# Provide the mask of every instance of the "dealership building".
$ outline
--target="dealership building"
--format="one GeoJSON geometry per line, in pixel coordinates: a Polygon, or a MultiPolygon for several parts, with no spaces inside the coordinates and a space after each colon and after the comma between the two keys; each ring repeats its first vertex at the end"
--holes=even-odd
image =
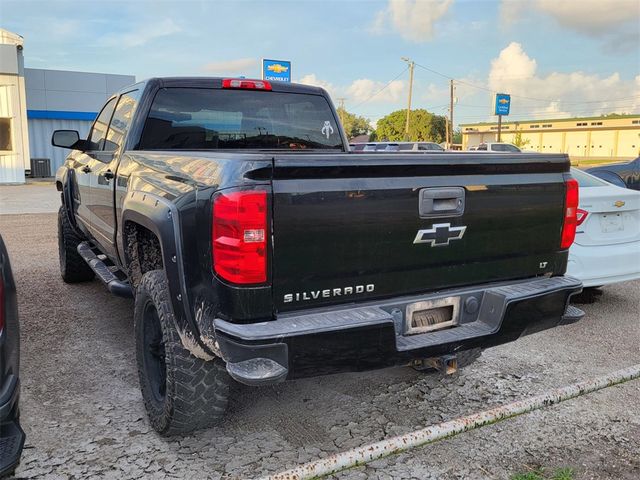
{"type": "MultiPolygon", "coordinates": [[[[613,115],[609,116],[537,120],[503,121],[501,131],[501,141],[521,145],[522,150],[546,153],[567,153],[575,163],[585,159],[617,159],[622,160],[636,158],[640,153],[640,115],[613,115]]],[[[498,135],[498,123],[493,123],[460,124],[462,133],[464,150],[484,142],[496,142],[498,135]]]]}
{"type": "Polygon", "coordinates": [[[24,68],[23,49],[25,45],[21,36],[0,29],[0,183],[24,183],[26,171],[41,175],[54,172],[63,163],[68,151],[51,146],[51,133],[57,129],[71,129],[80,131],[81,137],[86,135],[99,110],[110,95],[127,85],[135,83],[135,76],[129,75],[24,68]]]}

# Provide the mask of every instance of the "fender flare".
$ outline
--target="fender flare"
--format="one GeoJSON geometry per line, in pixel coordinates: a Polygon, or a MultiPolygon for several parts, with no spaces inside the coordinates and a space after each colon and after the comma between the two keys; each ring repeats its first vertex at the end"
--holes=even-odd
{"type": "Polygon", "coordinates": [[[65,166],[61,166],[56,173],[56,182],[60,182],[61,186],[61,200],[62,206],[65,210],[71,226],[75,233],[82,238],[85,236],[78,227],[77,224],[73,209],[73,194],[72,190],[73,186],[72,180],[75,174],[75,171],[65,166]]]}
{"type": "Polygon", "coordinates": [[[153,193],[138,191],[129,191],[123,200],[119,239],[122,243],[121,248],[123,262],[127,268],[129,261],[126,246],[125,227],[128,221],[141,225],[155,234],[159,241],[162,254],[162,258],[176,323],[176,327],[181,339],[183,346],[195,356],[209,361],[217,356],[202,340],[199,329],[190,309],[190,298],[186,286],[183,263],[183,255],[179,211],[173,203],[166,199],[153,193]]]}

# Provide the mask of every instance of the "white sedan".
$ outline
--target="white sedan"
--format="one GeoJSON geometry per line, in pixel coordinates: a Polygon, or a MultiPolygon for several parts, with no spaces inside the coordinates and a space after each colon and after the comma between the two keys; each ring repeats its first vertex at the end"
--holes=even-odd
{"type": "Polygon", "coordinates": [[[570,248],[567,274],[582,280],[585,287],[593,287],[640,278],[640,192],[618,187],[577,169],[572,169],[572,176],[579,182],[579,204],[575,242],[570,248]]]}

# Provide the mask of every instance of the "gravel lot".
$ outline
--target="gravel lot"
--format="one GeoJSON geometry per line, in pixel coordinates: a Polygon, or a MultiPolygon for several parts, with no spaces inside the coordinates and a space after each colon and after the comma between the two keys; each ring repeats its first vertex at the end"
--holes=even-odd
{"type": "MultiPolygon", "coordinates": [[[[405,367],[360,374],[348,374],[301,380],[264,388],[236,386],[226,425],[192,435],[166,440],[149,429],[139,391],[134,356],[131,301],[110,296],[98,281],[72,286],[62,283],[58,270],[55,214],[0,215],[0,229],[9,250],[18,287],[22,332],[22,419],[28,438],[17,478],[190,478],[235,479],[253,478],[326,455],[436,423],[640,363],[640,281],[607,288],[597,304],[583,306],[588,316],[577,324],[541,333],[485,352],[480,361],[452,378],[421,374],[405,367]]],[[[537,466],[575,468],[577,479],[640,479],[640,381],[635,381],[398,455],[337,475],[333,478],[502,479],[537,466]]]]}

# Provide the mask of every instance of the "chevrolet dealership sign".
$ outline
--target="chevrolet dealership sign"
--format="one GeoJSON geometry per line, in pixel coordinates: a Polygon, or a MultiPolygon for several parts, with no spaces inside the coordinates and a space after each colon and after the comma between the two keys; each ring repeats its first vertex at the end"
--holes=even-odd
{"type": "Polygon", "coordinates": [[[291,82],[291,61],[263,59],[262,62],[262,80],[276,81],[291,82]]]}

